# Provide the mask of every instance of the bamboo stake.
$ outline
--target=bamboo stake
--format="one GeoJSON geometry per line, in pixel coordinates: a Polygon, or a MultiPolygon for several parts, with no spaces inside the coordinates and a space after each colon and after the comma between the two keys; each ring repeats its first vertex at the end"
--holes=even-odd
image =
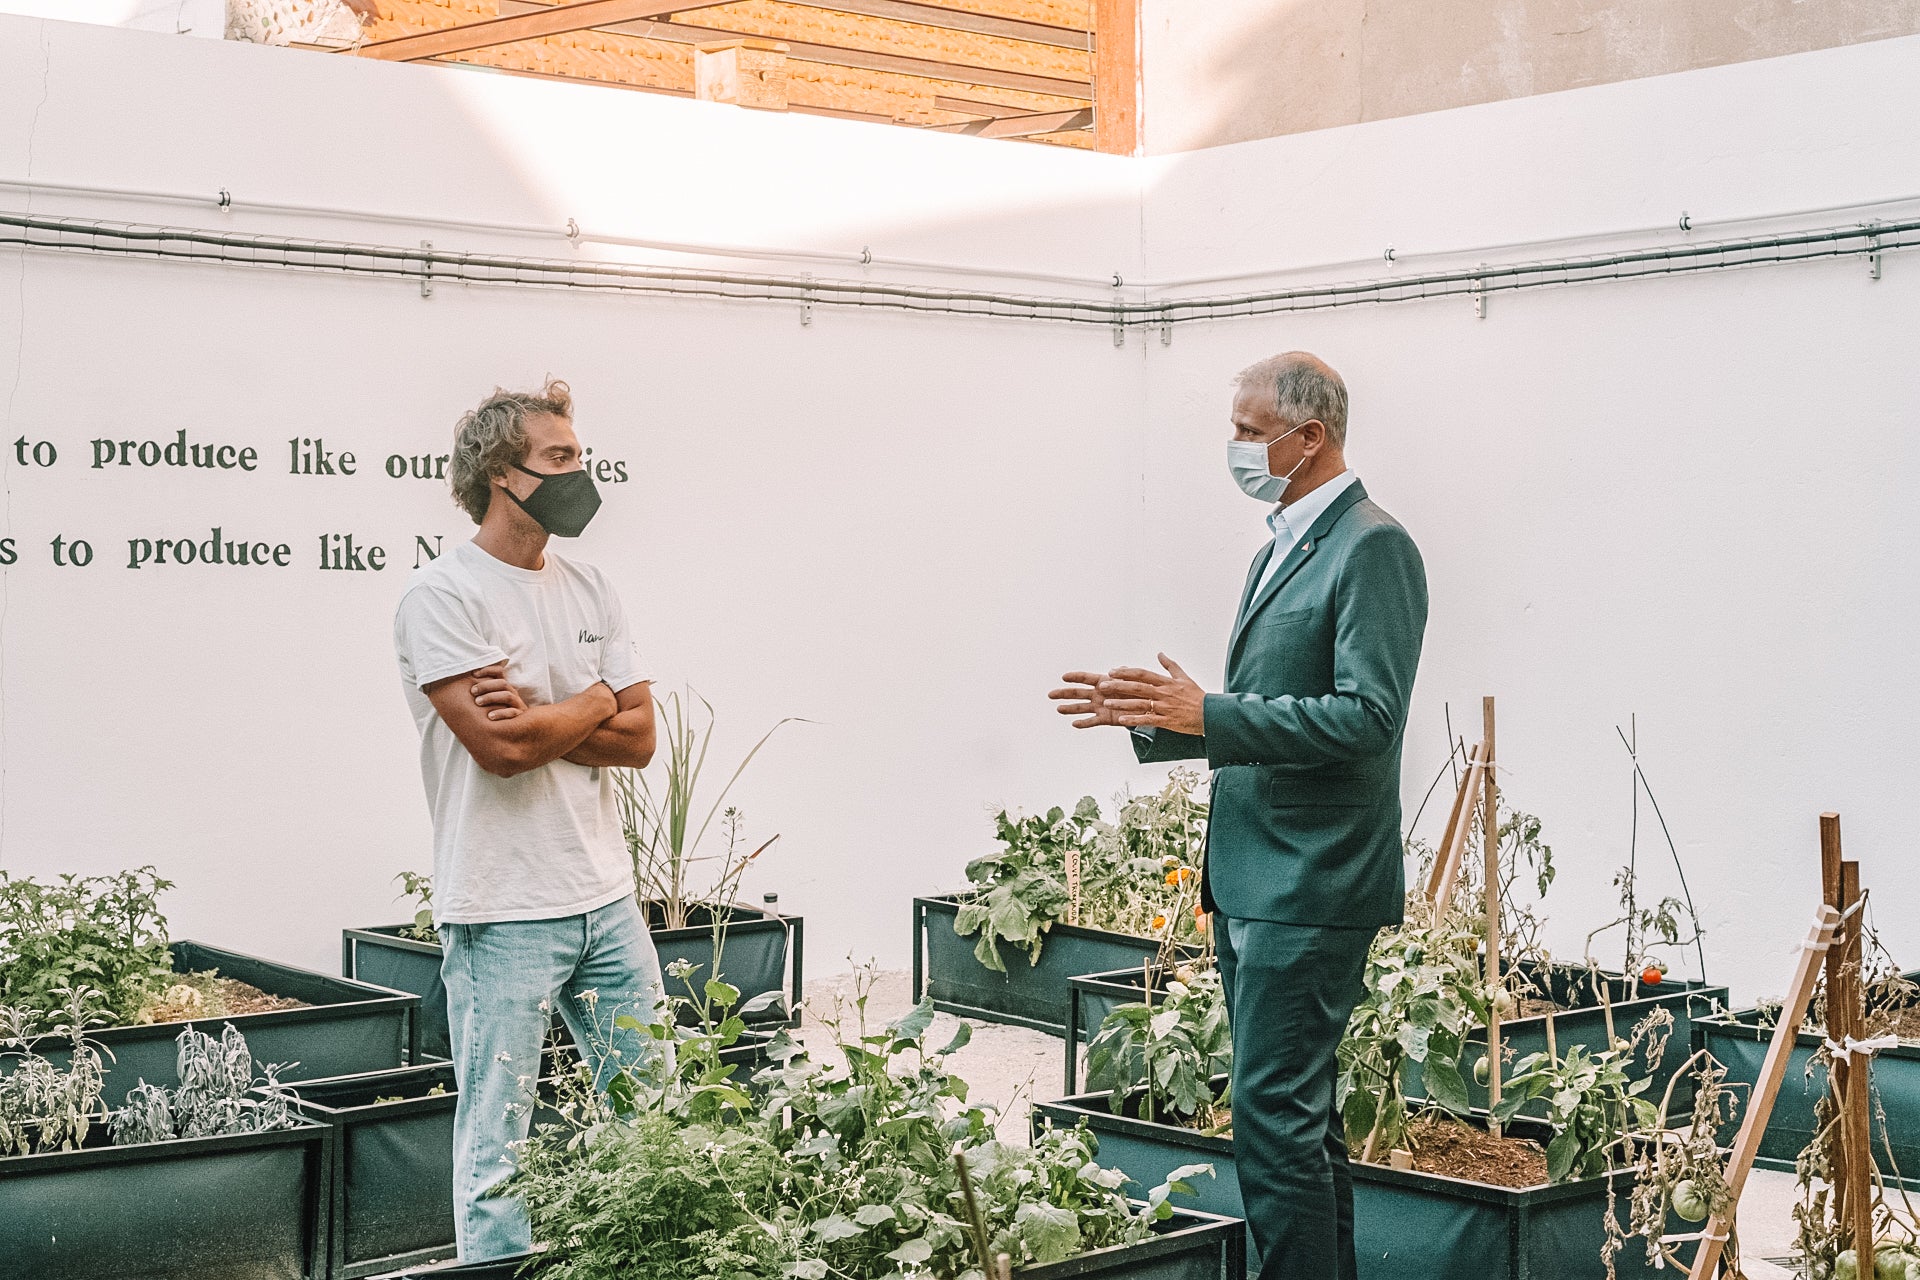
{"type": "MultiPolygon", "coordinates": [[[[1828,811],[1819,817],[1822,899],[1838,913],[1846,909],[1842,886],[1842,847],[1839,814],[1828,811]]],[[[1844,1019],[1845,947],[1837,946],[1828,951],[1825,962],[1826,1027],[1828,1037],[1844,1043],[1846,1031],[1844,1019]]],[[[1836,1217],[1845,1222],[1845,1207],[1849,1202],[1849,1169],[1846,1159],[1832,1161],[1831,1174],[1836,1217]]],[[[1843,1115],[1849,1063],[1835,1060],[1830,1067],[1830,1090],[1843,1115]]],[[[1844,1120],[1838,1131],[1844,1135],[1844,1120]]]]}
{"type": "Polygon", "coordinates": [[[1799,962],[1784,1006],[1729,1159],[1727,1181],[1729,1192],[1728,1209],[1712,1215],[1702,1232],[1700,1244],[1688,1274],[1689,1280],[1709,1280],[1717,1274],[1733,1218],[1793,1051],[1812,996],[1821,962],[1832,946],[1840,914],[1824,901],[1819,907],[1811,931],[1802,945],[1799,962]]]}
{"type": "Polygon", "coordinates": [[[1600,996],[1604,1018],[1608,1049],[1613,1049],[1618,1039],[1616,1031],[1609,983],[1596,974],[1594,980],[1600,996]]]}
{"type": "MultiPolygon", "coordinates": [[[[1555,1031],[1555,1015],[1550,1009],[1545,1015],[1545,1032],[1549,1064],[1557,1064],[1558,1060],[1555,1031]]],[[[1609,1036],[1608,1049],[1612,1049],[1612,1040],[1609,1036]]]]}
{"type": "Polygon", "coordinates": [[[1489,1133],[1496,1138],[1501,1136],[1502,1125],[1491,1114],[1498,1109],[1501,1099],[1501,1020],[1497,1002],[1498,993],[1503,990],[1501,959],[1499,836],[1497,813],[1497,783],[1495,779],[1495,705],[1493,696],[1483,697],[1483,758],[1482,829],[1487,927],[1486,949],[1488,985],[1495,998],[1490,1004],[1487,1033],[1489,1066],[1489,1133]]]}
{"type": "Polygon", "coordinates": [[[984,1221],[978,1206],[964,1155],[956,1149],[954,1159],[963,1195],[972,1240],[984,1274],[990,1274],[994,1268],[989,1250],[989,1240],[984,1221]]]}
{"type": "MultiPolygon", "coordinates": [[[[1870,1056],[1862,1055],[1857,1062],[1848,1059],[1842,1131],[1850,1197],[1846,1204],[1856,1258],[1870,1260],[1874,1257],[1872,1213],[1875,1187],[1871,1157],[1870,1056]]],[[[1863,958],[1862,920],[1859,912],[1846,917],[1842,924],[1845,961],[1845,991],[1844,1018],[1847,1038],[1865,1039],[1864,986],[1860,970],[1863,958]]],[[[1858,861],[1842,862],[1842,896],[1849,911],[1860,899],[1858,861]]]]}

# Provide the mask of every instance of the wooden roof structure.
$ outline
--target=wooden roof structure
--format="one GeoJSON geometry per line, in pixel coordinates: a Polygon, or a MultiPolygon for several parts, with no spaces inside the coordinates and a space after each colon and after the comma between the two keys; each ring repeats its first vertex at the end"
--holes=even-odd
{"type": "Polygon", "coordinates": [[[368,25],[356,55],[398,61],[454,62],[520,74],[694,97],[696,51],[738,41],[778,42],[784,56],[785,110],[978,135],[1132,152],[1135,0],[680,0],[678,4],[646,0],[375,0],[379,16],[368,25]],[[1105,19],[1120,30],[1096,52],[1096,33],[1105,19]]]}

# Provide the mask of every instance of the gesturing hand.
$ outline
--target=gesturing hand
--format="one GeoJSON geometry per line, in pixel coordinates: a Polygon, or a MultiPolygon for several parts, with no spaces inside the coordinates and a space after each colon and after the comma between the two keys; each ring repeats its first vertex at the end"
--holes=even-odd
{"type": "Polygon", "coordinates": [[[1098,682],[1096,692],[1103,700],[1103,708],[1113,723],[1128,727],[1153,727],[1198,736],[1204,734],[1204,700],[1206,693],[1181,667],[1163,653],[1157,657],[1168,674],[1130,667],[1116,668],[1098,682]]]}
{"type": "Polygon", "coordinates": [[[474,682],[470,689],[476,704],[487,709],[488,720],[512,719],[528,709],[518,690],[506,678],[507,664],[504,660],[472,672],[474,682]]]}
{"type": "Polygon", "coordinates": [[[1072,727],[1078,729],[1119,723],[1099,687],[1102,677],[1092,672],[1076,671],[1063,674],[1062,679],[1069,682],[1068,687],[1056,688],[1048,694],[1049,698],[1062,703],[1056,710],[1062,715],[1083,717],[1074,721],[1072,727]]]}

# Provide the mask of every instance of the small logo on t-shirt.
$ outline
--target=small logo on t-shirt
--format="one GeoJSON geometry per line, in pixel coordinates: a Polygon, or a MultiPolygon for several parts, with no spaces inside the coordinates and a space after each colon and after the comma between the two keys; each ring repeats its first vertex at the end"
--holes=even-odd
{"type": "Polygon", "coordinates": [[[593,633],[584,628],[579,631],[578,642],[582,644],[590,644],[600,642],[605,636],[593,633]]]}

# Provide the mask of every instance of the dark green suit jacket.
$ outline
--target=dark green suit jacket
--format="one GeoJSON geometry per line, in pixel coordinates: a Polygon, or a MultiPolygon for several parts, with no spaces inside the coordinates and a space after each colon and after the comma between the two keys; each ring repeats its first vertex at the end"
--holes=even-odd
{"type": "Polygon", "coordinates": [[[1402,739],[1428,611],[1424,564],[1407,531],[1370,500],[1356,478],[1311,526],[1258,594],[1252,596],[1274,544],[1262,549],[1250,569],[1228,654],[1224,693],[1206,695],[1203,737],[1160,730],[1133,738],[1143,763],[1205,757],[1214,772],[1203,889],[1206,905],[1231,917],[1298,924],[1373,927],[1402,921],[1404,888],[1400,793],[1402,739]]]}

